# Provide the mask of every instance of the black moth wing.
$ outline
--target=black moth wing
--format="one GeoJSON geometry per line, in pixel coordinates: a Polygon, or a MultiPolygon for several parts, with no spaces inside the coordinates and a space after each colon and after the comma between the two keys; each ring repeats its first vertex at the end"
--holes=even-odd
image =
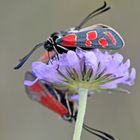
{"type": "Polygon", "coordinates": [[[72,28],[66,31],[62,32],[61,32],[59,37],[56,41],[57,44],[64,47],[69,49],[73,48],[80,47],[83,49],[99,48],[100,49],[109,49],[113,50],[121,48],[124,46],[124,42],[122,38],[118,33],[117,31],[116,31],[112,28],[106,25],[101,24],[97,24],[92,26],[84,28],[83,28],[79,30],[74,30],[76,29],[72,28]]]}
{"type": "Polygon", "coordinates": [[[61,102],[61,98],[56,90],[50,86],[46,84],[41,83],[38,79],[36,81],[36,77],[30,72],[26,72],[25,74],[25,78],[26,84],[28,81],[28,85],[25,86],[26,90],[27,93],[32,100],[36,101],[42,105],[48,108],[54,112],[58,114],[62,117],[66,115],[67,113],[68,115],[68,110],[61,102]],[[30,83],[32,84],[29,84],[30,83]]]}

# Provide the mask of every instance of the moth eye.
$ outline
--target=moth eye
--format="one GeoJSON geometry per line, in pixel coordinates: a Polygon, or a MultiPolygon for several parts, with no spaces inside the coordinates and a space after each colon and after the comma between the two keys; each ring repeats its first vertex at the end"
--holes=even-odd
{"type": "Polygon", "coordinates": [[[50,50],[48,49],[52,47],[52,44],[48,41],[47,40],[44,44],[44,48],[47,50],[50,50]]]}

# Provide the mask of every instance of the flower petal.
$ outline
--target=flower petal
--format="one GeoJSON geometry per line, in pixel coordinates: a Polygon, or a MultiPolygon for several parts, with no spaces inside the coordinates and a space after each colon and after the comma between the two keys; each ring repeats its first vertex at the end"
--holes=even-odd
{"type": "Polygon", "coordinates": [[[24,85],[29,86],[31,86],[38,81],[38,79],[37,77],[34,81],[26,80],[24,81],[24,85]]]}
{"type": "MultiPolygon", "coordinates": [[[[61,85],[63,90],[64,89],[70,90],[76,93],[79,88],[79,87],[83,86],[89,88],[89,93],[95,92],[96,91],[105,89],[107,91],[115,91],[115,89],[118,89],[118,85],[121,84],[129,85],[130,86],[134,84],[134,81],[136,76],[136,72],[135,68],[130,69],[130,59],[128,59],[124,64],[123,60],[123,56],[117,52],[118,53],[112,54],[108,51],[102,52],[98,49],[83,51],[80,49],[76,49],[76,51],[68,51],[67,53],[59,54],[59,59],[53,59],[47,64],[40,62],[36,62],[32,63],[32,70],[36,77],[41,80],[48,82],[50,82],[54,85],[60,89],[61,85]],[[66,88],[63,87],[66,86],[66,88]]],[[[33,83],[29,81],[25,81],[25,84],[31,84],[33,83]]],[[[73,95],[73,99],[78,97],[73,95]]]]}

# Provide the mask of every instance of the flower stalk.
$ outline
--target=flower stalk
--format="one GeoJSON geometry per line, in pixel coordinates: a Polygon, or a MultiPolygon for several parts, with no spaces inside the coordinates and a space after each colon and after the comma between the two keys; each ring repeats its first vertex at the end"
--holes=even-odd
{"type": "Polygon", "coordinates": [[[73,140],[80,140],[80,138],[82,130],[84,118],[86,110],[86,106],[88,93],[88,89],[84,88],[80,88],[79,91],[80,98],[79,101],[79,105],[77,118],[76,122],[75,127],[73,138],[73,140]]]}

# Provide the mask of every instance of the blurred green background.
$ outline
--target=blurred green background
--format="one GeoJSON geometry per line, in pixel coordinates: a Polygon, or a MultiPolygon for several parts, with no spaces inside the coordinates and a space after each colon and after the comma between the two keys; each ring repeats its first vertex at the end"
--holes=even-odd
{"type": "MultiPolygon", "coordinates": [[[[18,59],[22,57],[37,43],[45,40],[52,32],[69,28],[78,25],[81,20],[90,12],[103,4],[103,0],[0,0],[0,75],[0,140],[72,140],[72,137],[74,128],[74,124],[70,124],[60,119],[56,114],[34,102],[31,102],[26,95],[23,84],[24,73],[30,68],[31,61],[36,60],[43,50],[37,51],[25,65],[23,68],[18,71],[14,71],[13,68],[17,63],[18,59]]],[[[114,136],[119,140],[140,140],[140,100],[139,85],[140,81],[139,77],[140,65],[139,67],[140,46],[139,42],[140,38],[140,0],[107,0],[108,4],[112,5],[112,9],[108,12],[98,16],[88,22],[86,26],[98,23],[101,23],[109,25],[116,29],[123,37],[126,43],[125,47],[118,51],[125,55],[125,60],[130,57],[132,66],[137,68],[137,77],[135,86],[128,88],[133,94],[123,94],[119,93],[110,95],[97,94],[91,97],[88,101],[87,109],[85,118],[85,122],[91,126],[108,132],[114,136]]],[[[98,138],[83,131],[81,140],[97,140],[98,138]]]]}

